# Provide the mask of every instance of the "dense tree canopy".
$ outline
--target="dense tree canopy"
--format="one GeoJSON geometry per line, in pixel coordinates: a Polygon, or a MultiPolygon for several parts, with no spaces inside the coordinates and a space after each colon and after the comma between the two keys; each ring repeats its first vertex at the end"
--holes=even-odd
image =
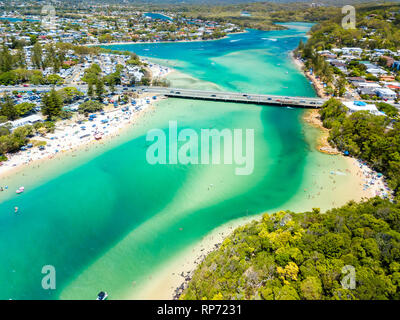
{"type": "Polygon", "coordinates": [[[80,114],[81,113],[86,114],[101,111],[103,110],[103,106],[100,102],[96,101],[89,100],[81,104],[80,105],[78,110],[80,114]]]}
{"type": "Polygon", "coordinates": [[[320,213],[319,209],[314,209],[310,212],[298,213],[283,211],[271,215],[265,214],[261,221],[256,221],[236,229],[231,236],[224,240],[220,248],[208,255],[195,272],[181,299],[242,299],[293,300],[338,299],[343,300],[366,299],[400,299],[400,205],[379,198],[375,198],[358,204],[351,202],[342,207],[330,210],[326,213],[320,213]],[[352,287],[347,275],[355,274],[355,287],[352,287]]]}
{"type": "Polygon", "coordinates": [[[341,104],[338,100],[332,99],[325,103],[320,111],[321,119],[325,127],[331,128],[329,137],[329,141],[342,151],[348,151],[350,155],[368,162],[374,169],[386,175],[390,186],[398,193],[400,185],[400,123],[387,117],[374,115],[366,111],[359,111],[347,116],[346,112],[347,108],[341,104]]]}

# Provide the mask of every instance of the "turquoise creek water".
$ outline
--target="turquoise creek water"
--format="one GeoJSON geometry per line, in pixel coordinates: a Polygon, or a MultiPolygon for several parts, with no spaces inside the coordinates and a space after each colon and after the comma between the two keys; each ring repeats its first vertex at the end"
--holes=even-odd
{"type": "MultiPolygon", "coordinates": [[[[197,242],[214,228],[234,219],[259,213],[281,207],[296,209],[304,199],[302,195],[310,177],[320,174],[328,162],[345,168],[340,160],[314,152],[308,143],[301,120],[302,111],[297,109],[187,100],[167,99],[156,103],[156,111],[147,115],[119,142],[99,152],[76,159],[74,165],[59,166],[57,170],[50,171],[39,179],[28,172],[20,177],[29,187],[23,195],[0,198],[0,299],[94,299],[99,291],[106,290],[112,298],[125,298],[146,283],[154,272],[175,256],[197,242]],[[154,127],[167,130],[169,120],[176,120],[180,128],[255,129],[255,162],[253,175],[239,176],[234,174],[235,165],[151,165],[146,162],[146,132],[154,127]],[[41,285],[44,265],[53,265],[56,271],[56,290],[44,290],[41,285]],[[20,214],[14,215],[14,206],[20,207],[20,214]]],[[[126,45],[114,45],[115,49],[133,50],[140,55],[173,67],[178,71],[170,76],[173,85],[208,89],[304,96],[316,96],[310,84],[291,62],[289,54],[305,36],[310,24],[290,24],[290,30],[267,32],[251,30],[247,33],[232,35],[222,40],[204,42],[126,45]]]]}
{"type": "Polygon", "coordinates": [[[144,16],[154,19],[165,20],[173,20],[173,19],[163,14],[158,13],[154,13],[148,12],[150,13],[145,13],[144,16]]]}

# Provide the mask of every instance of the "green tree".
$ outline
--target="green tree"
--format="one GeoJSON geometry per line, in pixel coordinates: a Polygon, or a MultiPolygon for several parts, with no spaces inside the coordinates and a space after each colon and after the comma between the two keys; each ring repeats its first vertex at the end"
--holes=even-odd
{"type": "Polygon", "coordinates": [[[64,83],[63,77],[62,79],[59,75],[55,74],[51,74],[46,77],[46,81],[50,84],[55,85],[60,85],[64,83]]]}
{"type": "Polygon", "coordinates": [[[99,101],[102,101],[104,92],[105,92],[103,80],[102,81],[101,79],[96,82],[96,96],[99,101]]]}
{"type": "Polygon", "coordinates": [[[42,62],[43,56],[43,50],[41,44],[38,42],[36,42],[32,50],[32,64],[38,69],[42,69],[43,65],[43,60],[42,62]]]}
{"type": "Polygon", "coordinates": [[[0,55],[0,70],[3,72],[8,72],[12,70],[13,66],[13,58],[8,47],[5,45],[3,45],[0,55]]]}
{"type": "Polygon", "coordinates": [[[42,111],[43,115],[46,115],[49,120],[53,119],[59,116],[62,110],[63,105],[63,101],[62,98],[59,93],[58,94],[54,88],[48,93],[44,94],[43,98],[42,99],[42,111]]]}
{"type": "Polygon", "coordinates": [[[0,104],[0,115],[7,117],[8,120],[14,120],[18,118],[18,113],[15,107],[15,104],[13,100],[10,96],[6,95],[4,98],[4,103],[0,104]]]}
{"type": "Polygon", "coordinates": [[[88,91],[87,93],[89,97],[93,97],[94,93],[93,89],[93,85],[90,81],[90,83],[88,83],[88,91]]]}

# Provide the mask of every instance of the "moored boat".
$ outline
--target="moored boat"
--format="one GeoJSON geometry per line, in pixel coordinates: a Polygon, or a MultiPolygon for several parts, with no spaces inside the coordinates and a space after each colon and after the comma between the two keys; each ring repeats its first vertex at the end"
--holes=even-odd
{"type": "Polygon", "coordinates": [[[17,191],[16,189],[16,193],[19,194],[24,192],[24,187],[20,187],[17,191]]]}
{"type": "Polygon", "coordinates": [[[100,292],[99,293],[96,300],[106,300],[108,296],[107,292],[102,291],[100,292]]]}

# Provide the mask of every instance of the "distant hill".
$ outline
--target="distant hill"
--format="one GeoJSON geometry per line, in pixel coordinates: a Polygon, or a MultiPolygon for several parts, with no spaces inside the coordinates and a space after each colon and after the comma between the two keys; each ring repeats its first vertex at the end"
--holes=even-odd
{"type": "Polygon", "coordinates": [[[186,0],[182,1],[178,0],[154,0],[138,1],[132,0],[134,1],[126,1],[132,3],[140,3],[165,4],[197,4],[195,5],[203,4],[226,5],[231,4],[259,2],[282,3],[291,3],[295,2],[304,3],[310,3],[328,5],[341,6],[347,4],[355,4],[371,2],[379,3],[390,2],[399,2],[400,0],[387,1],[361,0],[324,0],[320,1],[304,0],[271,0],[267,1],[263,0],[255,0],[251,1],[245,0],[186,0]]]}
{"type": "MultiPolygon", "coordinates": [[[[399,2],[400,0],[385,1],[367,0],[271,0],[267,1],[263,0],[201,0],[93,0],[88,3],[114,3],[122,4],[147,4],[154,5],[161,4],[159,5],[166,4],[188,5],[190,4],[199,5],[203,4],[214,5],[221,5],[238,4],[259,2],[274,3],[291,3],[295,2],[300,3],[311,3],[323,5],[338,6],[342,6],[348,4],[357,4],[362,3],[373,2],[378,3],[399,2]]],[[[68,0],[71,2],[81,2],[76,0],[68,0]]]]}

